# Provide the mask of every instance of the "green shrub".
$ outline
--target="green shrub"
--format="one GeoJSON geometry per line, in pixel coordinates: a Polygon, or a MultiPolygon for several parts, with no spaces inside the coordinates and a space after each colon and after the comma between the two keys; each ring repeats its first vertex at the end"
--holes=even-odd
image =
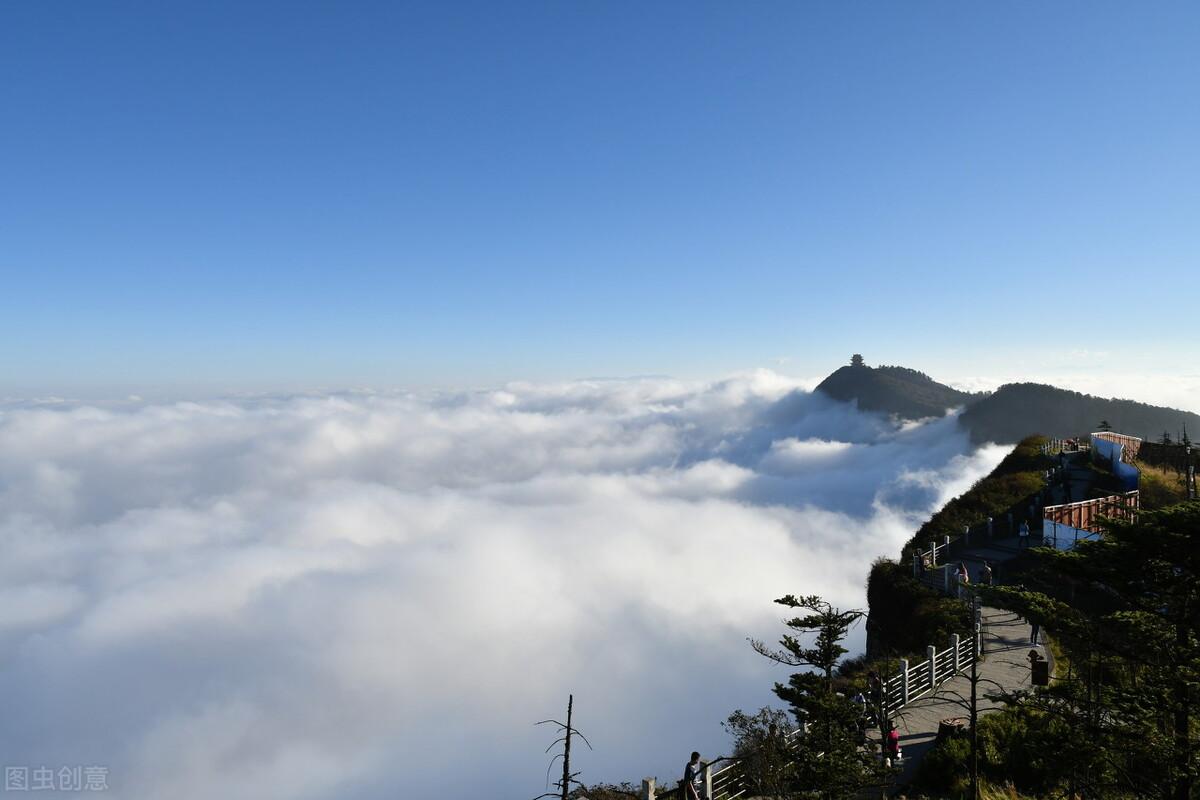
{"type": "Polygon", "coordinates": [[[1063,785],[1066,779],[1064,764],[1072,761],[1064,749],[1088,747],[1081,737],[1072,734],[1063,722],[1034,709],[1011,707],[983,716],[979,724],[980,771],[983,775],[995,781],[1011,783],[1021,792],[1040,796],[1051,794],[1063,785]]]}
{"type": "Polygon", "coordinates": [[[969,788],[969,773],[970,741],[966,735],[958,734],[944,739],[924,755],[920,762],[915,778],[915,783],[923,789],[941,795],[961,793],[969,788]]]}
{"type": "Polygon", "coordinates": [[[970,611],[965,604],[936,592],[912,577],[911,566],[880,558],[873,565],[868,578],[867,595],[870,612],[869,625],[869,654],[873,659],[889,654],[898,657],[912,656],[923,660],[926,646],[933,644],[940,649],[946,646],[952,633],[962,633],[971,629],[970,611]]]}

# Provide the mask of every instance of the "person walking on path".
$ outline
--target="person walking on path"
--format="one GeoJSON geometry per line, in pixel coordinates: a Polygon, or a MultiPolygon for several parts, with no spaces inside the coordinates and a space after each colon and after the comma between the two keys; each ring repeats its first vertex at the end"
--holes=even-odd
{"type": "Polygon", "coordinates": [[[685,767],[683,782],[685,795],[685,800],[707,800],[703,793],[704,787],[703,768],[699,752],[692,752],[690,761],[685,767]]]}
{"type": "Polygon", "coordinates": [[[1037,646],[1039,644],[1040,632],[1040,624],[1036,621],[1031,621],[1030,644],[1037,646]]]}
{"type": "Polygon", "coordinates": [[[960,562],[957,572],[957,595],[960,600],[965,598],[970,581],[969,572],[964,562],[960,562]]]}
{"type": "Polygon", "coordinates": [[[1030,528],[1027,520],[1023,520],[1020,525],[1019,532],[1019,548],[1027,548],[1028,546],[1030,532],[1030,528]]]}
{"type": "Polygon", "coordinates": [[[982,584],[986,586],[992,586],[994,578],[992,567],[988,561],[984,561],[980,576],[982,584]]]}

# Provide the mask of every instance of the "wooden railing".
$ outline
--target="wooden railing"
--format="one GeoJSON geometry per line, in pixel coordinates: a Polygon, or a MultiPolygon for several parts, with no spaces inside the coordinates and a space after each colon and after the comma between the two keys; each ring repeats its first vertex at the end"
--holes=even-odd
{"type": "Polygon", "coordinates": [[[1100,439],[1109,441],[1122,446],[1121,460],[1131,464],[1136,462],[1143,441],[1140,437],[1136,437],[1111,431],[1101,431],[1091,433],[1091,439],[1100,439]]]}
{"type": "Polygon", "coordinates": [[[1101,522],[1102,518],[1134,520],[1140,507],[1140,495],[1138,489],[1100,498],[1046,507],[1043,512],[1044,523],[1057,523],[1092,532],[1102,532],[1103,528],[1101,522]]]}

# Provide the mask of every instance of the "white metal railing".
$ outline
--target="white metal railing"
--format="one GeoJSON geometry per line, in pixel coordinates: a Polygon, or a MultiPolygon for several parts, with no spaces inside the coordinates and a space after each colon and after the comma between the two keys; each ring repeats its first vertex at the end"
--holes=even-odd
{"type": "Polygon", "coordinates": [[[885,714],[890,717],[912,702],[929,694],[947,680],[969,668],[972,660],[977,657],[977,648],[973,637],[962,637],[954,635],[948,648],[939,651],[933,646],[928,646],[926,660],[911,666],[903,659],[898,673],[884,682],[886,693],[882,706],[885,714]]]}
{"type": "Polygon", "coordinates": [[[729,762],[719,769],[710,772],[708,783],[710,787],[709,796],[712,800],[734,800],[746,794],[747,788],[742,781],[742,771],[738,762],[729,762]]]}
{"type": "MultiPolygon", "coordinates": [[[[880,710],[885,720],[889,720],[913,702],[929,695],[948,680],[970,668],[972,661],[980,657],[978,637],[953,635],[947,648],[939,651],[932,645],[928,646],[925,660],[911,667],[906,659],[900,659],[900,669],[893,675],[881,680],[881,693],[878,699],[871,697],[872,708],[880,710]]],[[[705,795],[711,800],[737,800],[746,796],[750,788],[739,759],[721,757],[704,766],[705,795]]],[[[684,800],[685,796],[681,786],[658,792],[654,779],[645,779],[642,783],[641,800],[684,800]]],[[[784,748],[793,752],[803,729],[797,729],[784,734],[784,748]]]]}

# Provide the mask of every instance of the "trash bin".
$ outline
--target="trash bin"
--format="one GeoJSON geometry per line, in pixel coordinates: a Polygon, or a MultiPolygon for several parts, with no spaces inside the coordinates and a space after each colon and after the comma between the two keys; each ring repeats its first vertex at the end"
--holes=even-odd
{"type": "Polygon", "coordinates": [[[968,719],[960,717],[942,719],[939,723],[939,726],[936,741],[939,742],[963,732],[968,728],[968,719]]]}

